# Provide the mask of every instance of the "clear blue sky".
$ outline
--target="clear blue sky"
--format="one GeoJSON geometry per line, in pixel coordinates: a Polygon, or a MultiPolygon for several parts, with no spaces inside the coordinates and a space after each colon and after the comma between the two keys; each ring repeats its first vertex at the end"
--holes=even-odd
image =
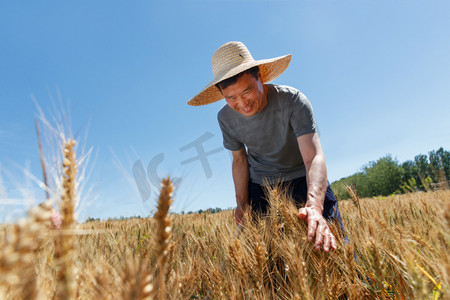
{"type": "Polygon", "coordinates": [[[144,178],[149,184],[151,196],[143,202],[132,174],[132,165],[140,159],[145,170],[150,162],[160,159],[156,175],[161,177],[169,174],[182,179],[173,207],[175,211],[235,206],[229,153],[221,148],[223,143],[215,115],[225,101],[202,107],[190,107],[185,103],[212,79],[211,58],[214,51],[225,42],[235,40],[245,42],[256,60],[290,54],[294,55],[288,69],[274,83],[291,85],[301,90],[313,105],[327,162],[330,182],[352,174],[363,165],[389,153],[401,162],[439,147],[450,148],[450,2],[444,1],[187,1],[19,1],[3,1],[0,8],[0,221],[16,219],[28,204],[24,198],[40,203],[45,195],[23,171],[27,169],[40,180],[41,175],[34,121],[37,111],[32,94],[50,119],[52,115],[52,97],[57,102],[59,92],[63,103],[69,103],[73,131],[79,139],[88,130],[87,147],[93,147],[92,173],[87,186],[92,190],[81,197],[79,218],[148,215],[154,207],[157,191],[150,178],[144,178]],[[208,179],[199,160],[182,164],[197,154],[194,148],[179,150],[204,135],[204,151],[219,151],[208,156],[211,173],[208,179]]]}

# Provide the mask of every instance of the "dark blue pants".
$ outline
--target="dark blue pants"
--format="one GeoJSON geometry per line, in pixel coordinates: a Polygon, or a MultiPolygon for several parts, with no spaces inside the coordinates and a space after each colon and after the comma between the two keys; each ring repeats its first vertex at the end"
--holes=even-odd
{"type": "MultiPolygon", "coordinates": [[[[287,189],[288,193],[292,198],[297,208],[303,207],[305,205],[307,197],[307,186],[306,177],[301,177],[299,178],[287,181],[281,183],[282,187],[287,189]]],[[[266,196],[264,186],[249,181],[249,191],[250,203],[253,211],[258,215],[262,215],[267,213],[269,206],[266,196]]],[[[340,228],[344,233],[344,230],[336,199],[329,183],[328,184],[324,204],[323,216],[325,219],[330,221],[335,220],[339,223],[340,228]]]]}

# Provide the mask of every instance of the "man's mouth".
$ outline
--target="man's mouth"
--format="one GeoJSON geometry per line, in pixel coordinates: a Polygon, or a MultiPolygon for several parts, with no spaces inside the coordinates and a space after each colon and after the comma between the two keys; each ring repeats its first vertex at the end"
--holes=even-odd
{"type": "Polygon", "coordinates": [[[242,108],[242,111],[246,113],[250,112],[252,109],[253,107],[253,103],[252,105],[245,107],[242,108]]]}

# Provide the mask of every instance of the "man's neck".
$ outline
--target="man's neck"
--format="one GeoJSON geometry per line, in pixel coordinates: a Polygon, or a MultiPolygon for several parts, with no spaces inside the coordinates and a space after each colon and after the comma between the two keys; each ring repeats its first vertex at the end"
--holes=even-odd
{"type": "Polygon", "coordinates": [[[268,100],[268,96],[269,88],[265,83],[263,86],[264,93],[263,100],[263,105],[261,109],[261,111],[267,106],[268,100]]]}

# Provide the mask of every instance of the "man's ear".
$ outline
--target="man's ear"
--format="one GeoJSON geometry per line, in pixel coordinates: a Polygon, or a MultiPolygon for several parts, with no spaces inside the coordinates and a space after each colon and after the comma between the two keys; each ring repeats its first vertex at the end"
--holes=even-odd
{"type": "Polygon", "coordinates": [[[264,83],[262,78],[261,71],[258,71],[257,78],[258,76],[258,79],[262,82],[260,83],[264,83]]]}

